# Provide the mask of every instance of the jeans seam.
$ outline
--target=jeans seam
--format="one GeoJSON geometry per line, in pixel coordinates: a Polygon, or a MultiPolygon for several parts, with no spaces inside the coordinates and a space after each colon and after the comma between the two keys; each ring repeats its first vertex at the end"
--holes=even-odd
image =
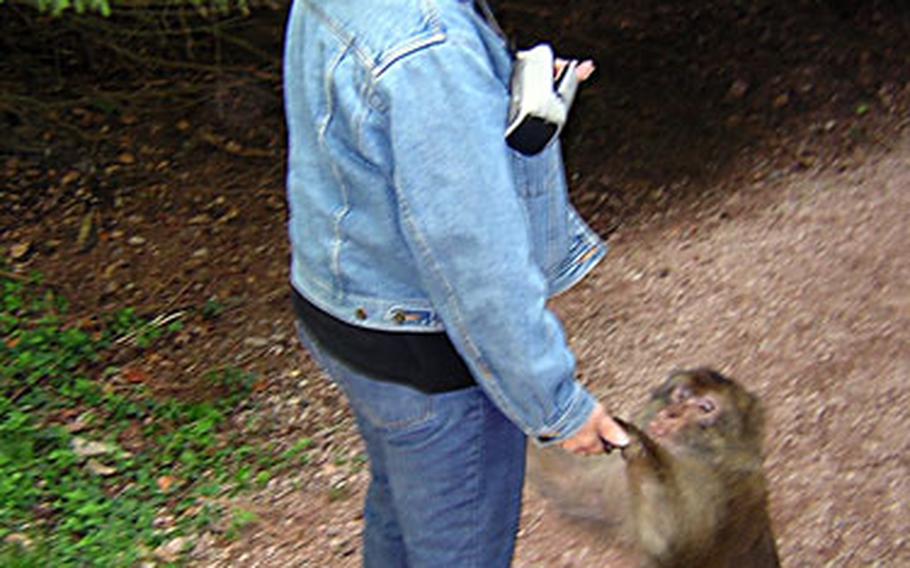
{"type": "MultiPolygon", "coordinates": [[[[477,458],[474,468],[474,504],[473,515],[474,527],[480,527],[481,513],[482,506],[480,496],[480,477],[479,470],[485,462],[486,457],[485,453],[487,441],[483,434],[486,425],[485,406],[479,397],[475,399],[479,414],[478,429],[476,435],[479,439],[479,443],[475,443],[477,458]]],[[[471,548],[473,555],[471,559],[471,565],[477,568],[481,568],[479,564],[479,557],[482,557],[480,546],[482,541],[479,530],[474,530],[473,537],[474,542],[471,548]]]]}

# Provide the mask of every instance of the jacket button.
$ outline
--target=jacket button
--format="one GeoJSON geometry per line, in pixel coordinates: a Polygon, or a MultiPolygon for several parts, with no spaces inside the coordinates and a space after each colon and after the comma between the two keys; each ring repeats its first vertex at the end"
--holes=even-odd
{"type": "Polygon", "coordinates": [[[403,311],[397,310],[393,315],[393,319],[396,323],[400,325],[402,324],[406,321],[406,317],[403,311]]]}
{"type": "Polygon", "coordinates": [[[366,320],[368,316],[366,311],[362,308],[358,308],[355,312],[355,316],[360,320],[366,320]]]}

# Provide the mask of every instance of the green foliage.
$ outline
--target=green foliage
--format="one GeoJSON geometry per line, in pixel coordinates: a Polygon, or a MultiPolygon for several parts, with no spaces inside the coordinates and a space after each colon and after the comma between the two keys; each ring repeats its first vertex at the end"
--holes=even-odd
{"type": "Polygon", "coordinates": [[[225,311],[225,305],[215,297],[214,297],[207,300],[203,306],[202,311],[203,317],[208,320],[213,320],[219,317],[225,311]]]}
{"type": "MultiPolygon", "coordinates": [[[[179,534],[189,534],[217,521],[222,513],[208,504],[213,498],[269,482],[276,471],[305,464],[311,441],[303,440],[283,454],[274,446],[249,445],[242,441],[247,433],[230,427],[230,416],[249,403],[255,377],[236,368],[223,368],[204,376],[215,400],[195,402],[155,398],[146,384],[122,384],[120,370],[104,364],[128,340],[132,346],[148,347],[182,327],[180,321],[146,320],[127,308],[105,318],[103,328],[88,331],[66,323],[66,302],[44,288],[37,278],[24,282],[0,277],[0,566],[133,566],[149,559],[150,551],[179,534]],[[156,527],[155,519],[166,513],[178,520],[166,531],[156,527]],[[126,450],[121,442],[128,435],[141,439],[126,450]]],[[[234,535],[256,518],[237,513],[229,525],[234,535]]]]}
{"type": "Polygon", "coordinates": [[[107,18],[111,13],[111,7],[108,0],[36,0],[37,8],[42,12],[48,12],[56,16],[68,10],[73,10],[77,13],[81,14],[87,11],[99,13],[107,18]]]}
{"type": "MultiPolygon", "coordinates": [[[[183,6],[198,12],[203,15],[216,14],[228,14],[234,12],[238,12],[245,15],[249,13],[249,5],[248,0],[186,0],[175,2],[164,1],[156,2],[149,0],[121,0],[117,1],[105,0],[26,0],[22,3],[30,4],[39,11],[55,16],[59,16],[68,11],[72,11],[78,14],[89,13],[96,13],[106,17],[111,15],[114,10],[125,10],[133,7],[166,6],[170,8],[183,6]]],[[[6,0],[0,0],[1,5],[6,0]]]]}

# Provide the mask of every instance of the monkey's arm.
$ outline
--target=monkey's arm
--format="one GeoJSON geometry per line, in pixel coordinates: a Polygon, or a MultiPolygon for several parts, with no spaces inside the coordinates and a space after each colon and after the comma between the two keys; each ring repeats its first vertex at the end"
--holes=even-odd
{"type": "MultiPolygon", "coordinates": [[[[688,464],[682,463],[637,427],[624,424],[632,442],[621,452],[626,464],[626,473],[634,532],[647,561],[643,562],[643,566],[695,566],[701,564],[685,562],[689,548],[702,544],[703,536],[711,531],[702,526],[707,521],[710,526],[714,514],[711,509],[701,510],[699,504],[702,500],[694,497],[683,481],[689,475],[688,464]]],[[[707,476],[698,476],[707,482],[707,476]]]]}
{"type": "Polygon", "coordinates": [[[529,443],[528,456],[528,476],[533,488],[558,507],[560,511],[572,516],[601,521],[609,525],[621,525],[628,517],[628,490],[626,485],[625,466],[619,455],[577,456],[556,447],[540,448],[529,443]]]}

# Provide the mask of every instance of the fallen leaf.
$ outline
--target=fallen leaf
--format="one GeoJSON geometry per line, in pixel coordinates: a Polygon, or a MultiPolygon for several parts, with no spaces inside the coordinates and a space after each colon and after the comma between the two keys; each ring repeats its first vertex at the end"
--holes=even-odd
{"type": "Polygon", "coordinates": [[[159,477],[156,481],[158,487],[163,493],[167,493],[175,486],[178,481],[176,477],[167,475],[159,477]]]}
{"type": "Polygon", "coordinates": [[[148,384],[151,382],[148,374],[141,370],[132,368],[128,368],[121,371],[121,376],[128,382],[132,384],[148,384]]]}
{"type": "Polygon", "coordinates": [[[24,242],[10,246],[10,256],[12,260],[21,260],[25,258],[30,251],[32,246],[30,242],[24,242]]]}

